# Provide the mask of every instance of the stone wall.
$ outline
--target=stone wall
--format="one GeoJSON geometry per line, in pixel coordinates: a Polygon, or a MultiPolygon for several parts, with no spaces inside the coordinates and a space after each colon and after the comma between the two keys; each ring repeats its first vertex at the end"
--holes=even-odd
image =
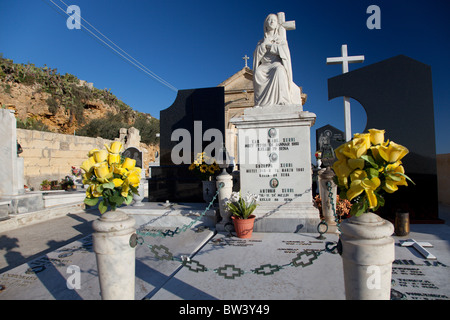
{"type": "MultiPolygon", "coordinates": [[[[43,180],[60,180],[71,173],[72,166],[79,168],[83,161],[87,159],[87,153],[94,148],[103,149],[105,143],[108,144],[113,140],[104,139],[99,137],[95,138],[55,133],[21,129],[17,129],[17,139],[23,150],[19,156],[24,159],[24,183],[28,186],[38,190],[43,180]]],[[[125,147],[130,146],[131,140],[135,140],[136,147],[143,151],[143,166],[147,176],[149,163],[155,161],[155,152],[159,150],[159,146],[147,145],[140,142],[131,136],[139,136],[139,131],[128,129],[131,135],[121,131],[121,140],[129,140],[127,144],[122,141],[125,147]]]]}
{"type": "Polygon", "coordinates": [[[23,150],[19,156],[24,158],[24,182],[28,187],[32,187],[36,190],[40,188],[40,183],[44,180],[60,180],[71,173],[71,166],[80,167],[83,161],[87,159],[87,153],[94,148],[103,149],[105,143],[109,144],[112,140],[54,133],[31,130],[17,129],[17,139],[23,150]]]}
{"type": "Polygon", "coordinates": [[[438,187],[438,196],[439,202],[450,206],[450,153],[445,154],[437,154],[437,165],[438,187]]]}

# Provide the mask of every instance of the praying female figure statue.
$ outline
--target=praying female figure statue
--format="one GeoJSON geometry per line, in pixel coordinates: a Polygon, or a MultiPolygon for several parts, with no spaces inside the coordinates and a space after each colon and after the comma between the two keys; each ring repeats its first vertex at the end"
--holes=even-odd
{"type": "Polygon", "coordinates": [[[259,41],[255,50],[253,59],[254,85],[254,93],[255,107],[262,107],[272,105],[302,105],[300,89],[293,82],[290,51],[285,36],[285,32],[283,25],[279,23],[277,15],[273,14],[269,14],[265,20],[264,25],[264,39],[259,41]]]}

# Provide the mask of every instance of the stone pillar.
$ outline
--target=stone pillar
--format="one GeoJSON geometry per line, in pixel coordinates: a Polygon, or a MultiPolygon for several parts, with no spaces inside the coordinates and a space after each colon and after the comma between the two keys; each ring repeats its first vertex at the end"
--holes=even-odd
{"type": "Polygon", "coordinates": [[[341,231],[342,255],[344,273],[345,291],[347,300],[389,300],[391,287],[392,263],[395,258],[395,241],[391,236],[394,231],[394,226],[388,221],[373,213],[365,213],[358,217],[354,216],[348,219],[344,220],[340,227],[341,231]]]}
{"type": "Polygon", "coordinates": [[[320,196],[322,204],[322,212],[324,219],[327,224],[328,228],[327,233],[339,233],[337,226],[335,213],[336,211],[337,191],[337,187],[333,180],[334,173],[329,166],[327,168],[319,171],[318,179],[319,189],[320,196]],[[331,190],[329,192],[328,187],[330,183],[331,190]],[[331,191],[331,198],[330,196],[330,192],[331,191]]]}
{"type": "Polygon", "coordinates": [[[216,177],[216,186],[219,191],[218,198],[220,213],[222,219],[216,226],[217,231],[225,231],[225,225],[231,222],[230,218],[231,214],[227,209],[226,205],[226,201],[230,198],[232,192],[233,186],[233,177],[224,170],[221,174],[216,177]],[[223,182],[223,187],[219,189],[219,185],[223,182]]]}
{"type": "Polygon", "coordinates": [[[135,232],[135,219],[130,217],[120,210],[105,212],[99,219],[93,222],[93,227],[95,231],[93,234],[93,249],[96,254],[97,263],[100,285],[102,300],[134,300],[135,296],[135,248],[130,245],[130,238],[135,232]]]}
{"type": "Polygon", "coordinates": [[[17,144],[16,121],[13,110],[5,109],[0,109],[0,161],[1,165],[0,172],[0,197],[5,196],[13,196],[25,193],[24,192],[23,179],[23,159],[18,159],[17,152],[17,144]]]}

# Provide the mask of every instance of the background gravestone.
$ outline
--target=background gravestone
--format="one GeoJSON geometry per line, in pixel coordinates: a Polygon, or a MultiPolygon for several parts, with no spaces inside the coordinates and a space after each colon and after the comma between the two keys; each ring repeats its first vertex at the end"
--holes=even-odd
{"type": "Polygon", "coordinates": [[[143,168],[143,153],[138,149],[134,147],[129,147],[131,148],[127,148],[122,154],[122,155],[124,158],[128,158],[136,160],[136,167],[143,168]]]}
{"type": "Polygon", "coordinates": [[[367,114],[367,124],[365,132],[372,128],[387,130],[385,138],[409,148],[409,154],[402,160],[406,173],[417,185],[413,186],[410,182],[408,187],[400,187],[398,191],[386,196],[386,204],[380,211],[380,215],[393,220],[398,209],[409,212],[411,220],[423,223],[439,223],[443,221],[438,219],[438,198],[434,116],[431,67],[406,56],[401,55],[328,79],[328,87],[329,99],[345,96],[355,99],[363,106],[367,114]]]}
{"type": "Polygon", "coordinates": [[[333,157],[335,157],[334,152],[335,149],[345,142],[345,136],[344,132],[330,125],[326,125],[322,127],[317,129],[316,130],[316,151],[321,151],[324,157],[329,151],[333,152],[333,157]]]}
{"type": "MultiPolygon", "coordinates": [[[[149,201],[194,202],[204,202],[202,192],[202,185],[200,179],[187,169],[193,161],[195,156],[194,151],[194,139],[202,139],[204,132],[210,129],[218,129],[225,138],[224,87],[214,87],[208,88],[181,90],[178,93],[174,103],[168,108],[160,112],[160,166],[152,167],[151,174],[151,178],[149,178],[149,201]],[[177,129],[185,129],[189,132],[191,139],[190,157],[191,161],[187,164],[174,164],[171,158],[172,149],[182,141],[171,141],[172,133],[177,129]],[[196,137],[194,131],[194,121],[201,121],[201,137],[196,137]]],[[[210,143],[210,141],[203,141],[202,150],[210,143]]],[[[182,150],[186,153],[190,150],[182,150]]]]}

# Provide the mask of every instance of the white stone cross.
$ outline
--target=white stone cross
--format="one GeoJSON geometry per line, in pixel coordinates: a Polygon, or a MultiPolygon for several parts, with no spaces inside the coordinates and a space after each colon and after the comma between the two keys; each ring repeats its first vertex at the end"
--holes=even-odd
{"type": "Polygon", "coordinates": [[[286,41],[286,30],[296,30],[295,21],[285,21],[285,14],[284,12],[280,12],[278,13],[277,14],[278,22],[281,27],[279,29],[279,33],[286,41]]]}
{"type": "Polygon", "coordinates": [[[247,60],[250,59],[246,54],[242,59],[246,60],[245,61],[245,68],[248,68],[247,60]]]}
{"type": "Polygon", "coordinates": [[[418,242],[413,239],[409,239],[409,240],[400,241],[402,247],[412,246],[413,247],[427,259],[436,260],[437,258],[423,247],[433,247],[433,245],[429,243],[425,242],[418,242]]]}
{"type": "MultiPolygon", "coordinates": [[[[363,62],[365,58],[363,55],[355,56],[348,56],[347,46],[345,43],[341,48],[342,57],[335,57],[327,58],[327,64],[342,64],[343,73],[347,73],[349,71],[348,64],[351,63],[359,63],[363,62]]],[[[345,133],[346,141],[351,140],[351,121],[350,106],[350,102],[349,97],[344,97],[344,101],[345,123],[345,133]]]]}

